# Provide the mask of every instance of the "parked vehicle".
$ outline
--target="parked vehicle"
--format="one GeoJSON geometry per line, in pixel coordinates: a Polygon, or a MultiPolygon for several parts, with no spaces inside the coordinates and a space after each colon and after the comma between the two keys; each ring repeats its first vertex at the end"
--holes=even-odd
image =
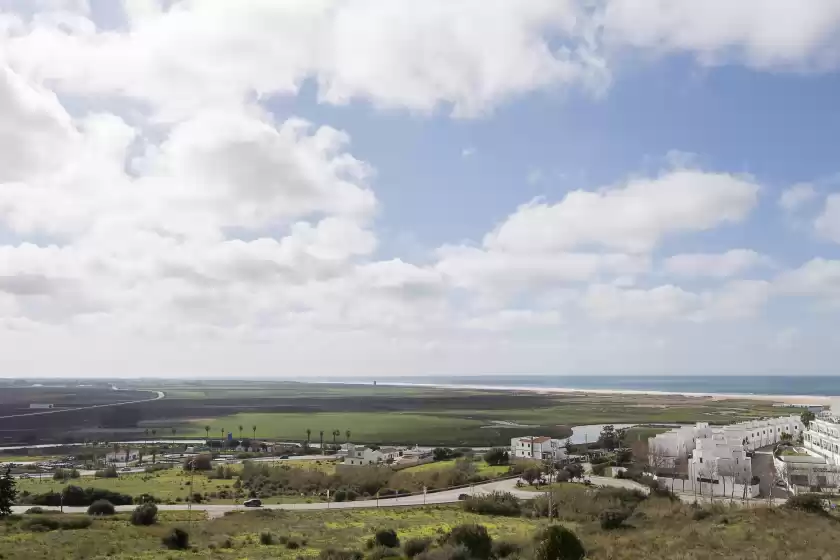
{"type": "Polygon", "coordinates": [[[262,503],[260,499],[249,499],[242,504],[246,507],[261,507],[262,503]]]}

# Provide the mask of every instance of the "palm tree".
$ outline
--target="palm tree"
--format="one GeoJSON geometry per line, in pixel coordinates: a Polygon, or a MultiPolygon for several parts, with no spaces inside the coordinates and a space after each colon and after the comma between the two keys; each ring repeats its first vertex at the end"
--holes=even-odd
{"type": "Polygon", "coordinates": [[[173,440],[173,445],[175,442],[176,428],[172,427],[174,428],[171,428],[171,432],[173,440]]]}
{"type": "Polygon", "coordinates": [[[157,431],[158,430],[154,429],[151,432],[154,440],[155,438],[156,440],[156,435],[157,431]]]}
{"type": "Polygon", "coordinates": [[[322,454],[323,452],[323,441],[324,431],[322,430],[320,430],[320,448],[322,454]]]}
{"type": "Polygon", "coordinates": [[[346,439],[346,443],[349,443],[349,441],[351,434],[351,430],[347,429],[345,433],[346,439]]]}
{"type": "Polygon", "coordinates": [[[244,426],[240,425],[238,427],[240,443],[241,443],[242,437],[243,427],[244,426]]]}
{"type": "Polygon", "coordinates": [[[311,429],[306,428],[306,436],[307,434],[305,445],[305,449],[308,449],[311,436],[311,429]]]}
{"type": "Polygon", "coordinates": [[[335,430],[332,432],[333,438],[334,448],[336,449],[338,448],[337,444],[336,439],[341,434],[340,430],[335,430]]]}
{"type": "Polygon", "coordinates": [[[210,426],[206,425],[205,424],[204,428],[206,432],[206,436],[208,440],[209,438],[209,436],[210,426]]]}
{"type": "Polygon", "coordinates": [[[254,439],[256,439],[256,433],[257,427],[258,426],[254,425],[252,426],[253,438],[254,439]]]}
{"type": "Polygon", "coordinates": [[[145,439],[147,443],[148,442],[149,434],[150,432],[148,428],[144,430],[145,435],[145,439]]]}

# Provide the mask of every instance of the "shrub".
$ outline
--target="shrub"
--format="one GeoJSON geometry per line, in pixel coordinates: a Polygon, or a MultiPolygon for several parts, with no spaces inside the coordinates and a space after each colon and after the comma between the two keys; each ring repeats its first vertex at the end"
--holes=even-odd
{"type": "Polygon", "coordinates": [[[134,510],[131,517],[131,523],[135,525],[141,525],[146,526],[155,524],[157,520],[158,507],[153,503],[143,503],[134,510]]]}
{"type": "Polygon", "coordinates": [[[91,526],[92,522],[89,517],[68,517],[63,519],[47,516],[34,518],[26,519],[20,524],[23,530],[34,532],[46,532],[59,529],[66,530],[72,530],[83,529],[91,526]]]}
{"type": "Polygon", "coordinates": [[[439,548],[430,549],[416,557],[416,560],[473,560],[471,553],[465,546],[450,546],[449,545],[439,548]]]}
{"type": "Polygon", "coordinates": [[[333,501],[338,502],[342,502],[346,500],[347,496],[347,492],[344,490],[338,490],[334,493],[333,497],[333,501]]]}
{"type": "Polygon", "coordinates": [[[110,502],[106,500],[97,500],[89,506],[87,511],[88,515],[115,515],[115,509],[114,505],[110,502]]]}
{"type": "Polygon", "coordinates": [[[602,529],[607,530],[617,529],[622,526],[623,522],[631,515],[627,511],[614,509],[602,511],[599,517],[600,524],[602,529]]]}
{"type": "Polygon", "coordinates": [[[412,538],[404,543],[403,548],[405,554],[408,558],[412,558],[426,551],[430,546],[432,542],[430,538],[412,538]]]}
{"type": "Polygon", "coordinates": [[[535,560],[582,560],[585,556],[585,551],[583,545],[574,533],[562,526],[558,525],[553,525],[537,533],[534,551],[534,556],[535,560]]]}
{"type": "Polygon", "coordinates": [[[286,548],[290,550],[296,550],[302,547],[304,542],[294,538],[287,538],[285,544],[286,548]]]}
{"type": "Polygon", "coordinates": [[[506,541],[494,541],[492,547],[492,557],[498,559],[507,558],[515,555],[520,552],[522,547],[517,543],[506,541]]]}
{"type": "Polygon", "coordinates": [[[336,549],[329,547],[331,548],[322,549],[319,554],[319,560],[363,560],[363,555],[361,552],[353,550],[346,550],[336,549]]]}
{"type": "Polygon", "coordinates": [[[822,497],[816,494],[801,494],[789,497],[785,504],[786,507],[810,513],[824,514],[826,511],[822,497]]]}
{"type": "Polygon", "coordinates": [[[134,502],[138,504],[150,503],[155,504],[160,503],[159,499],[152,495],[147,493],[145,493],[135,497],[134,502]]]}
{"type": "Polygon", "coordinates": [[[270,545],[274,544],[274,537],[269,531],[264,531],[260,533],[259,537],[261,545],[270,545]]]}
{"type": "Polygon", "coordinates": [[[400,558],[401,556],[398,550],[392,548],[379,546],[373,549],[368,555],[367,558],[370,560],[381,560],[387,558],[400,558]]]}
{"type": "Polygon", "coordinates": [[[700,509],[696,509],[692,514],[692,520],[696,521],[700,521],[709,518],[713,513],[707,509],[700,509]]]}
{"type": "Polygon", "coordinates": [[[454,527],[450,532],[446,539],[448,543],[454,546],[462,546],[469,551],[471,557],[479,559],[485,559],[489,558],[492,551],[492,539],[484,526],[475,524],[465,524],[454,527]]]}
{"type": "Polygon", "coordinates": [[[38,506],[37,506],[30,508],[25,511],[26,514],[42,514],[46,513],[46,510],[38,506]]]}
{"type": "Polygon", "coordinates": [[[396,531],[392,529],[383,529],[376,532],[374,538],[375,544],[382,547],[393,548],[399,547],[400,542],[396,531]]]}
{"type": "Polygon", "coordinates": [[[469,497],[464,501],[464,510],[468,512],[487,515],[514,516],[519,516],[521,513],[521,503],[515,496],[510,493],[494,492],[488,495],[484,495],[469,497]]]}
{"type": "Polygon", "coordinates": [[[606,469],[609,465],[609,463],[592,463],[592,471],[593,475],[600,476],[604,476],[606,469]]]}
{"type": "Polygon", "coordinates": [[[183,462],[184,470],[187,471],[193,470],[208,471],[212,470],[212,455],[208,453],[204,453],[193,457],[186,457],[183,462]]]}
{"type": "Polygon", "coordinates": [[[181,528],[173,528],[169,533],[162,537],[162,544],[171,550],[186,550],[189,546],[189,534],[181,528]]]}
{"type": "Polygon", "coordinates": [[[510,460],[510,456],[508,451],[504,449],[500,448],[494,448],[486,452],[484,456],[484,460],[490,465],[496,466],[503,465],[507,465],[510,460]]]}
{"type": "Polygon", "coordinates": [[[102,470],[97,470],[95,473],[95,477],[100,478],[118,478],[118,472],[115,466],[110,466],[102,470]]]}

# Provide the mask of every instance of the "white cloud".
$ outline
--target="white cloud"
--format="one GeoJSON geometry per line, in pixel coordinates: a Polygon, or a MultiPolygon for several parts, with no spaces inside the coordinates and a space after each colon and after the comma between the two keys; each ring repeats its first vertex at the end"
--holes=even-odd
{"type": "Polygon", "coordinates": [[[519,3],[434,0],[422,3],[318,0],[253,0],[232,11],[226,0],[207,0],[200,2],[178,1],[166,11],[149,2],[129,4],[129,33],[97,30],[91,22],[76,21],[75,29],[41,18],[25,24],[6,41],[5,49],[13,64],[30,74],[57,84],[62,90],[80,93],[117,94],[152,103],[170,113],[185,114],[202,105],[234,102],[249,94],[296,93],[304,79],[315,78],[322,101],[340,104],[359,98],[381,105],[429,112],[441,104],[451,104],[456,115],[471,116],[485,113],[512,96],[543,88],[578,84],[598,90],[609,80],[603,63],[586,43],[579,40],[581,9],[571,0],[529,0],[519,3]],[[553,48],[549,41],[560,35],[576,39],[572,47],[553,48]]]}
{"type": "Polygon", "coordinates": [[[648,289],[624,289],[611,285],[595,284],[588,288],[581,301],[581,306],[588,315],[598,320],[607,321],[624,321],[646,323],[685,318],[696,308],[700,300],[699,296],[671,284],[648,289]]]}
{"type": "Polygon", "coordinates": [[[812,185],[808,183],[799,183],[788,188],[783,191],[779,198],[778,203],[781,208],[788,212],[795,212],[816,198],[818,194],[812,185]]]}
{"type": "Polygon", "coordinates": [[[840,194],[833,194],[826,197],[825,207],[822,213],[816,220],[814,225],[818,233],[826,238],[838,243],[840,243],[840,194]]]}
{"type": "Polygon", "coordinates": [[[663,269],[666,273],[682,277],[700,277],[705,276],[717,278],[721,278],[737,276],[754,268],[770,264],[770,259],[752,250],[740,249],[735,249],[722,253],[700,253],[675,255],[664,260],[663,269]]]}
{"type": "Polygon", "coordinates": [[[462,150],[461,154],[463,158],[467,158],[472,156],[476,154],[477,153],[477,149],[473,147],[467,147],[463,149],[462,150]]]}
{"type": "Polygon", "coordinates": [[[723,224],[741,222],[756,204],[759,186],[749,178],[720,173],[711,173],[694,170],[674,170],[655,178],[630,180],[626,185],[602,189],[594,192],[578,190],[567,194],[562,201],[552,204],[536,201],[523,206],[485,237],[484,244],[491,249],[527,252],[556,251],[582,246],[594,245],[631,252],[645,252],[651,250],[665,235],[708,230],[723,224]]]}
{"type": "Polygon", "coordinates": [[[840,260],[832,260],[821,258],[814,258],[798,268],[785,272],[778,276],[774,282],[774,288],[781,294],[800,296],[811,296],[824,299],[833,304],[840,304],[840,260]]]}
{"type": "Polygon", "coordinates": [[[742,63],[759,69],[792,68],[825,68],[835,66],[840,60],[840,4],[834,0],[813,0],[795,3],[785,0],[741,0],[734,2],[722,0],[603,0],[602,29],[606,43],[618,50],[629,46],[666,53],[685,52],[694,54],[704,64],[742,63]]]}

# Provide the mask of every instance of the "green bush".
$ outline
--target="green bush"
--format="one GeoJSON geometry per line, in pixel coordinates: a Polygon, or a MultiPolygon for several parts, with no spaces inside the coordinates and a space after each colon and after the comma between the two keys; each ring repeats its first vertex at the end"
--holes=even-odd
{"type": "Polygon", "coordinates": [[[367,559],[372,560],[381,560],[387,558],[400,558],[401,556],[400,552],[393,548],[385,547],[381,546],[377,546],[367,555],[367,559]]]}
{"type": "Polygon", "coordinates": [[[473,556],[467,548],[463,546],[454,546],[449,545],[438,548],[430,549],[414,558],[417,560],[473,560],[473,556]]]}
{"type": "Polygon", "coordinates": [[[602,529],[607,530],[617,529],[622,526],[623,522],[629,517],[630,513],[623,510],[609,509],[602,512],[599,516],[600,525],[602,529]]]}
{"type": "Polygon", "coordinates": [[[585,556],[585,550],[582,544],[575,534],[561,525],[553,525],[541,531],[537,534],[535,539],[534,556],[535,560],[582,560],[585,556]]]}
{"type": "Polygon", "coordinates": [[[347,492],[344,490],[337,490],[333,495],[333,501],[338,502],[342,502],[346,500],[347,496],[347,492]]]}
{"type": "Polygon", "coordinates": [[[110,502],[106,500],[97,500],[89,506],[87,511],[88,515],[115,515],[115,509],[114,505],[110,502]]]}
{"type": "Polygon", "coordinates": [[[274,537],[269,531],[264,531],[260,533],[259,537],[261,545],[270,545],[274,544],[274,537]]]}
{"type": "Polygon", "coordinates": [[[403,546],[403,550],[408,558],[412,558],[426,551],[430,547],[432,540],[429,538],[412,538],[405,542],[403,546]]]}
{"type": "Polygon", "coordinates": [[[461,545],[468,550],[471,557],[479,559],[486,559],[490,557],[492,550],[492,539],[484,526],[476,524],[465,524],[454,527],[446,538],[446,542],[456,547],[461,545]]]}
{"type": "Polygon", "coordinates": [[[319,556],[319,560],[363,560],[363,555],[361,552],[353,550],[342,550],[329,547],[320,551],[319,556]]]}
{"type": "Polygon", "coordinates": [[[295,538],[287,538],[284,544],[287,549],[292,550],[296,550],[302,547],[304,542],[295,538]]]}
{"type": "Polygon", "coordinates": [[[148,526],[156,523],[158,510],[157,506],[153,503],[144,503],[136,507],[131,516],[131,524],[138,525],[148,526]]]}
{"type": "Polygon", "coordinates": [[[381,529],[376,532],[374,538],[375,544],[382,547],[391,548],[395,548],[399,547],[400,542],[396,531],[392,529],[381,529]]]}
{"type": "Polygon", "coordinates": [[[696,521],[700,521],[709,518],[713,513],[707,509],[700,508],[695,510],[692,514],[692,520],[696,521]]]}
{"type": "Polygon", "coordinates": [[[94,473],[96,478],[118,478],[118,472],[115,466],[110,466],[102,470],[98,470],[94,473]]]}
{"type": "Polygon", "coordinates": [[[798,510],[810,513],[826,514],[825,503],[822,497],[817,494],[800,494],[789,497],[785,504],[787,508],[798,510]]]}
{"type": "Polygon", "coordinates": [[[173,528],[169,533],[162,537],[162,544],[171,550],[184,550],[189,548],[189,534],[181,528],[173,528]]]}
{"type": "Polygon", "coordinates": [[[492,557],[496,559],[502,559],[517,555],[523,548],[517,543],[506,541],[494,541],[492,547],[492,557]]]}
{"type": "Polygon", "coordinates": [[[478,514],[488,515],[511,516],[519,516],[521,513],[521,505],[520,500],[510,493],[494,492],[488,495],[484,495],[469,497],[463,502],[463,507],[465,511],[478,514]]]}
{"type": "Polygon", "coordinates": [[[46,532],[59,529],[66,530],[74,530],[87,528],[91,526],[92,520],[88,517],[74,517],[60,518],[49,516],[41,516],[34,518],[26,519],[20,524],[23,530],[34,532],[46,532]]]}
{"type": "Polygon", "coordinates": [[[42,508],[38,506],[37,506],[29,508],[24,512],[27,514],[43,514],[48,512],[42,508]]]}

